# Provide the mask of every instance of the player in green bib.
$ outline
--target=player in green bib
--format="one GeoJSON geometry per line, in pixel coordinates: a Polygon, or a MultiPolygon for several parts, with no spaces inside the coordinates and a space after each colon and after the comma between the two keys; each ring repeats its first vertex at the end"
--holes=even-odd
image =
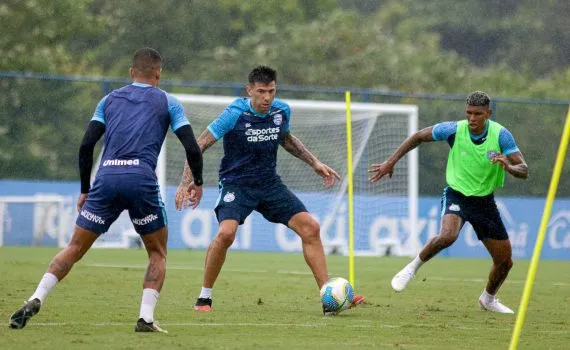
{"type": "Polygon", "coordinates": [[[466,98],[466,120],[445,122],[420,130],[406,139],[384,163],[372,165],[370,170],[372,183],[378,181],[385,175],[392,175],[395,164],[406,154],[424,142],[439,141],[447,141],[451,148],[449,153],[446,171],[446,181],[448,185],[444,190],[442,198],[441,226],[439,234],[427,243],[416,258],[395,275],[391,282],[392,288],[397,292],[402,291],[413,278],[420,267],[438,253],[455,242],[464,223],[468,221],[491,255],[493,262],[486,287],[479,298],[479,303],[483,309],[495,312],[513,314],[512,310],[503,304],[495,297],[513,265],[511,244],[494,199],[494,190],[503,186],[506,172],[517,178],[526,179],[528,175],[528,167],[511,133],[497,122],[490,120],[492,111],[489,107],[490,97],[482,91],[475,91],[466,98]]]}

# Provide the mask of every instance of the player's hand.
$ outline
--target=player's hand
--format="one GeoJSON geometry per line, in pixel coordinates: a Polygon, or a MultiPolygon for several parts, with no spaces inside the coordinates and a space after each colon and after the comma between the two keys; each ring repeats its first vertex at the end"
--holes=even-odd
{"type": "Polygon", "coordinates": [[[373,174],[369,179],[370,182],[376,182],[386,175],[387,175],[391,178],[393,174],[393,167],[392,163],[384,162],[380,164],[372,164],[372,165],[368,171],[368,172],[373,174]]]}
{"type": "Polygon", "coordinates": [[[88,194],[86,193],[81,193],[78,199],[77,204],[77,210],[79,213],[84,204],[87,198],[88,194]]]}
{"type": "Polygon", "coordinates": [[[339,180],[341,179],[340,175],[334,170],[330,167],[324,163],[318,162],[314,167],[314,171],[323,178],[323,185],[328,188],[332,187],[333,186],[335,182],[335,177],[338,181],[339,180]]]}
{"type": "Polygon", "coordinates": [[[182,184],[178,186],[176,193],[175,200],[175,208],[178,210],[182,210],[188,207],[194,209],[198,206],[203,194],[202,186],[198,186],[191,182],[191,184],[187,186],[182,184]]]}
{"type": "Polygon", "coordinates": [[[510,166],[510,163],[507,157],[503,154],[499,152],[497,152],[492,156],[491,161],[494,164],[498,163],[503,169],[508,171],[508,167],[510,166]]]}
{"type": "Polygon", "coordinates": [[[193,181],[188,188],[187,192],[189,193],[189,203],[191,208],[194,209],[198,206],[201,200],[203,193],[203,187],[202,185],[198,186],[193,181]]]}

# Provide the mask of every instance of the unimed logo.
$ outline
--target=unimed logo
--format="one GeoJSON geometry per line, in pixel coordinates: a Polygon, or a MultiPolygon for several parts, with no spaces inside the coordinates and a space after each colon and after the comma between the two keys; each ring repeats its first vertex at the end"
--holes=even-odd
{"type": "Polygon", "coordinates": [[[121,159],[114,159],[110,160],[106,160],[102,163],[104,167],[109,166],[131,166],[133,165],[138,166],[139,164],[139,159],[119,160],[121,159]]]}

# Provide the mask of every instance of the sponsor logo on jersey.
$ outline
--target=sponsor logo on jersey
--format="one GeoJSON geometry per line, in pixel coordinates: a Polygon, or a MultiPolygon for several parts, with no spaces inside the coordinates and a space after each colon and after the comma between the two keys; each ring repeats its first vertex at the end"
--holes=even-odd
{"type": "Polygon", "coordinates": [[[449,206],[449,210],[452,211],[459,212],[461,210],[459,205],[457,204],[452,204],[449,206]]]}
{"type": "Polygon", "coordinates": [[[488,160],[492,160],[492,158],[496,156],[499,153],[493,150],[491,150],[487,152],[487,156],[488,160]]]}
{"type": "Polygon", "coordinates": [[[224,202],[228,202],[228,203],[233,201],[235,200],[235,196],[233,192],[228,192],[223,198],[224,202]]]}
{"type": "Polygon", "coordinates": [[[158,219],[158,215],[154,214],[150,214],[143,218],[138,218],[132,219],[133,224],[139,225],[140,226],[148,224],[158,219]]]}
{"type": "Polygon", "coordinates": [[[94,223],[104,225],[105,223],[105,221],[99,216],[86,210],[82,210],[80,213],[81,217],[82,216],[89,221],[94,222],[94,223]]]}
{"type": "Polygon", "coordinates": [[[245,133],[248,142],[261,142],[274,140],[278,140],[280,130],[279,126],[274,128],[256,129],[247,129],[245,133]]]}
{"type": "Polygon", "coordinates": [[[105,160],[103,163],[103,167],[110,166],[138,166],[140,163],[139,159],[133,159],[125,160],[117,159],[113,159],[111,160],[105,160]]]}
{"type": "Polygon", "coordinates": [[[281,125],[282,121],[282,115],[280,114],[275,114],[273,118],[274,124],[278,126],[281,125]]]}
{"type": "Polygon", "coordinates": [[[245,127],[247,128],[251,127],[251,124],[249,123],[245,123],[245,127]]]}

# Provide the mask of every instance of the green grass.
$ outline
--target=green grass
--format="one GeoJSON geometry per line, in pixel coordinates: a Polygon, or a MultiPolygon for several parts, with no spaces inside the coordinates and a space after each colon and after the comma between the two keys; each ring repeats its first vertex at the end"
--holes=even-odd
{"type": "MultiPolygon", "coordinates": [[[[155,316],[170,334],[138,334],[133,331],[138,314],[146,254],[139,250],[92,250],[52,292],[39,314],[34,317],[23,330],[12,330],[7,327],[7,319],[33,292],[47,265],[57,250],[46,248],[0,248],[0,314],[6,321],[5,327],[0,327],[0,349],[23,348],[96,348],[131,349],[140,348],[249,349],[380,348],[395,349],[507,349],[516,317],[480,311],[476,300],[483,289],[491,260],[468,260],[437,258],[425,265],[405,292],[397,294],[392,291],[389,284],[391,277],[409,260],[401,258],[357,258],[356,290],[367,297],[368,303],[334,317],[323,317],[315,283],[301,255],[230,252],[214,291],[214,313],[194,313],[192,307],[201,286],[204,251],[169,251],[169,268],[155,316]]],[[[540,265],[520,343],[520,349],[560,349],[569,347],[570,330],[570,262],[542,261],[540,265]]],[[[514,309],[518,307],[529,262],[521,261],[515,265],[499,296],[504,303],[514,309]]],[[[329,256],[328,261],[330,274],[347,277],[347,257],[329,256]]]]}

